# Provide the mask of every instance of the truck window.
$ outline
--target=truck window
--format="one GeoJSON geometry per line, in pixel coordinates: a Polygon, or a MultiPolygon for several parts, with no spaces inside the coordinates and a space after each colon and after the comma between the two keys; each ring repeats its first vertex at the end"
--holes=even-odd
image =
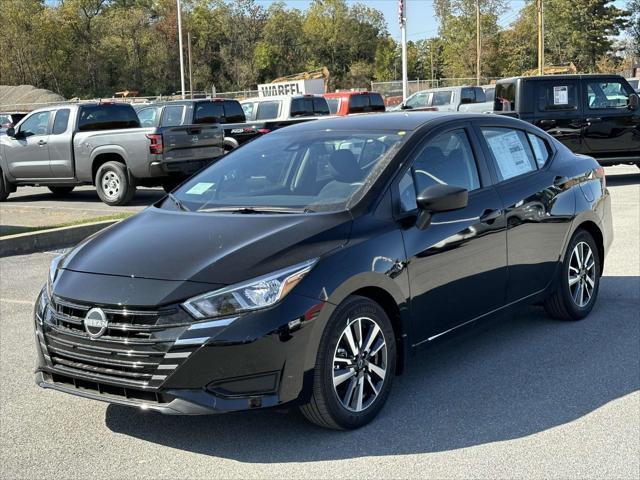
{"type": "Polygon", "coordinates": [[[265,101],[258,104],[256,116],[256,120],[265,120],[278,118],[280,109],[281,101],[265,101]]]}
{"type": "Polygon", "coordinates": [[[245,103],[241,103],[241,106],[245,115],[246,120],[252,120],[253,118],[254,103],[252,102],[243,102],[245,103]]]}
{"type": "Polygon", "coordinates": [[[516,86],[515,82],[510,82],[508,83],[498,83],[495,88],[494,95],[494,111],[510,112],[516,110],[516,86]]]}
{"type": "Polygon", "coordinates": [[[627,108],[628,100],[629,96],[621,82],[613,80],[611,81],[591,81],[587,83],[587,101],[588,108],[592,110],[609,109],[623,109],[627,108]]]}
{"type": "Polygon", "coordinates": [[[157,125],[158,117],[160,109],[159,107],[150,107],[142,109],[138,112],[139,121],[142,127],[154,127],[157,125]]]}
{"type": "Polygon", "coordinates": [[[78,131],[108,130],[112,129],[135,128],[140,127],[138,117],[133,108],[129,105],[101,104],[81,107],[78,122],[78,131]]]}
{"type": "Polygon", "coordinates": [[[324,97],[313,97],[313,111],[315,114],[328,115],[330,114],[330,110],[326,100],[324,97]]]}
{"type": "Polygon", "coordinates": [[[405,103],[405,106],[409,108],[417,108],[426,107],[428,103],[429,99],[429,92],[419,92],[409,97],[405,103]]]}
{"type": "Polygon", "coordinates": [[[362,113],[368,110],[369,105],[370,107],[368,95],[357,94],[359,95],[351,95],[349,99],[349,113],[362,113]]]}
{"type": "Polygon", "coordinates": [[[386,109],[384,102],[384,100],[380,94],[378,93],[372,93],[370,94],[369,95],[369,99],[371,107],[371,111],[385,111],[386,109]]]}
{"type": "Polygon", "coordinates": [[[178,126],[182,125],[184,112],[185,107],[181,105],[173,105],[165,107],[162,117],[162,121],[161,123],[163,127],[169,127],[178,126]]]}
{"type": "Polygon", "coordinates": [[[331,114],[336,114],[339,108],[340,100],[339,98],[328,98],[327,101],[330,111],[331,114]]]}
{"type": "Polygon", "coordinates": [[[557,111],[578,110],[577,85],[575,82],[558,80],[551,82],[537,82],[538,102],[538,111],[557,111]]]}
{"type": "Polygon", "coordinates": [[[206,101],[197,103],[195,109],[193,122],[196,124],[209,123],[220,123],[225,121],[224,116],[224,107],[223,102],[206,101]]]}
{"type": "Polygon", "coordinates": [[[55,135],[64,133],[67,129],[70,113],[70,109],[61,109],[56,112],[52,132],[55,135]]]}
{"type": "Polygon", "coordinates": [[[490,102],[494,101],[494,98],[495,88],[493,87],[489,88],[484,89],[485,96],[485,100],[486,102],[490,102]]]}
{"type": "Polygon", "coordinates": [[[305,116],[309,116],[313,115],[313,103],[311,98],[293,98],[291,101],[291,106],[290,113],[292,117],[305,116]]]}
{"type": "Polygon", "coordinates": [[[433,96],[431,106],[442,106],[450,104],[452,96],[452,91],[437,91],[433,92],[433,96]]]}
{"type": "Polygon", "coordinates": [[[481,128],[482,133],[495,160],[501,181],[507,180],[514,177],[533,171],[537,169],[536,162],[528,141],[523,131],[504,128],[481,128]]]}
{"type": "Polygon", "coordinates": [[[47,111],[34,114],[25,120],[20,127],[19,133],[23,137],[27,137],[37,135],[46,135],[48,132],[48,127],[50,115],[50,111],[47,111]]]}
{"type": "Polygon", "coordinates": [[[242,123],[246,121],[246,118],[243,110],[238,101],[233,100],[231,101],[225,101],[224,104],[225,111],[226,123],[242,123]]]}

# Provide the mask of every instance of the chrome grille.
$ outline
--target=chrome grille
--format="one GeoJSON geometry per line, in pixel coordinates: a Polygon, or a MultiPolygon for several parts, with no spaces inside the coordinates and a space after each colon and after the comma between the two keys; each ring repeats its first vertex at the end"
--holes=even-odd
{"type": "Polygon", "coordinates": [[[108,307],[102,308],[108,319],[108,327],[103,335],[96,339],[90,338],[84,328],[84,316],[95,305],[85,305],[56,298],[48,305],[51,314],[43,326],[44,338],[53,368],[61,373],[90,381],[142,389],[155,389],[166,379],[168,372],[160,367],[166,354],[178,338],[188,327],[190,320],[188,314],[175,307],[161,310],[131,310],[124,307],[108,307]]]}

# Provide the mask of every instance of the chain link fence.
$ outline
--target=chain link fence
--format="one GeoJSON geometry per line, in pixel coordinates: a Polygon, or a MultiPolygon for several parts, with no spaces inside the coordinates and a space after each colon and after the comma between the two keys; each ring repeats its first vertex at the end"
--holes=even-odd
{"type": "MultiPolygon", "coordinates": [[[[432,80],[420,79],[408,81],[408,96],[425,89],[442,87],[459,86],[476,85],[476,77],[461,77],[459,78],[441,78],[432,80]]],[[[375,91],[380,93],[385,97],[402,97],[402,81],[399,80],[384,82],[371,82],[371,91],[375,91]]],[[[501,77],[482,77],[480,84],[485,85],[499,79],[501,77]]]]}

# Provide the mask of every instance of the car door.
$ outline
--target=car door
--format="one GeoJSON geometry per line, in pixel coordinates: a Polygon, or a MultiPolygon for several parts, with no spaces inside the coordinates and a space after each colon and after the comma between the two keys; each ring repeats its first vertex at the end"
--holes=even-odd
{"type": "Polygon", "coordinates": [[[47,179],[52,177],[48,146],[51,111],[38,111],[27,117],[17,128],[15,137],[9,139],[5,146],[5,151],[9,171],[13,177],[19,180],[24,179],[47,179]]]}
{"type": "Polygon", "coordinates": [[[612,78],[608,79],[585,79],[583,101],[584,105],[585,117],[583,136],[588,151],[598,155],[603,154],[611,154],[615,155],[630,152],[640,153],[640,111],[628,109],[629,96],[634,93],[630,87],[618,79],[612,78]]]}
{"type": "Polygon", "coordinates": [[[542,291],[553,278],[573,216],[574,206],[573,192],[562,187],[563,179],[557,178],[549,166],[555,150],[552,144],[532,130],[521,130],[484,120],[477,128],[496,180],[496,188],[503,203],[507,222],[508,279],[507,302],[513,302],[542,291]]]}
{"type": "Polygon", "coordinates": [[[53,117],[53,123],[48,143],[50,166],[53,178],[74,178],[73,146],[72,142],[73,134],[73,126],[70,120],[71,112],[71,108],[62,108],[52,113],[53,117]]]}
{"type": "Polygon", "coordinates": [[[535,111],[533,124],[552,135],[574,152],[582,151],[583,108],[580,99],[580,84],[578,80],[572,79],[565,79],[561,78],[541,81],[527,82],[526,85],[533,84],[535,96],[534,106],[535,111]]]}
{"type": "Polygon", "coordinates": [[[399,212],[406,252],[411,292],[411,314],[416,344],[435,338],[445,332],[502,306],[505,300],[506,284],[506,233],[501,200],[491,183],[482,153],[472,146],[473,134],[465,121],[456,126],[435,132],[425,139],[412,156],[408,169],[401,175],[395,191],[398,198],[396,207],[399,212]],[[460,210],[434,214],[430,225],[424,229],[418,228],[412,220],[416,213],[416,194],[427,187],[439,183],[460,186],[469,189],[468,206],[460,210]]]}

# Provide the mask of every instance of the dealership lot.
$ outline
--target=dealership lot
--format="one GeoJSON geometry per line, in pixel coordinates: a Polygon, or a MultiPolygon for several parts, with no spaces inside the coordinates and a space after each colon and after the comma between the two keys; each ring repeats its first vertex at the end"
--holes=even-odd
{"type": "MultiPolygon", "coordinates": [[[[608,167],[608,184],[612,193],[615,240],[606,264],[598,303],[587,321],[565,324],[547,319],[540,308],[530,308],[454,337],[415,357],[406,374],[398,378],[386,408],[372,424],[357,431],[344,433],[323,430],[310,425],[296,412],[278,411],[203,417],[170,417],[95,402],[37,388],[33,383],[34,341],[30,318],[34,299],[46,276],[52,252],[0,259],[0,439],[4,478],[29,478],[47,475],[102,478],[137,477],[299,477],[384,478],[539,477],[636,478],[640,470],[640,321],[640,175],[636,167],[608,167]]],[[[51,207],[68,206],[43,197],[24,202],[26,206],[51,207]]],[[[81,208],[108,208],[89,195],[76,203],[81,208]]]]}

